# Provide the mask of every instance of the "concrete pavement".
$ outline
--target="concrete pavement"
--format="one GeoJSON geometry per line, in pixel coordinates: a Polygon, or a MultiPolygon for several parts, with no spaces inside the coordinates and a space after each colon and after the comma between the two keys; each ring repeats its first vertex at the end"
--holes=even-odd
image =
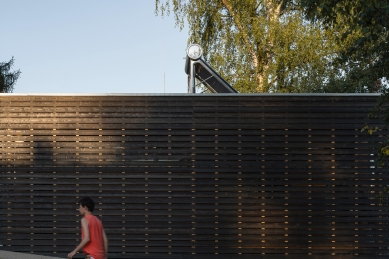
{"type": "Polygon", "coordinates": [[[25,253],[20,253],[14,252],[4,251],[0,249],[0,259],[58,259],[61,257],[55,257],[38,255],[25,253]]]}

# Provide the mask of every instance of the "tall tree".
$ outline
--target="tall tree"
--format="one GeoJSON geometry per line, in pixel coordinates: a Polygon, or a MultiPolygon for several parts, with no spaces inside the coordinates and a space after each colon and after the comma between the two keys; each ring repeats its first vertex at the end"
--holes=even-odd
{"type": "Polygon", "coordinates": [[[8,62],[6,62],[0,63],[0,93],[10,93],[13,91],[14,87],[15,84],[20,75],[20,70],[14,71],[15,72],[10,72],[14,62],[14,57],[12,57],[12,59],[8,62]]]}
{"type": "MultiPolygon", "coordinates": [[[[343,75],[337,82],[346,87],[351,84],[358,85],[369,92],[374,92],[382,90],[385,86],[385,79],[389,79],[389,2],[385,0],[297,0],[302,9],[309,19],[313,21],[320,20],[327,26],[335,27],[337,31],[341,32],[337,38],[338,42],[342,42],[353,34],[358,34],[343,52],[338,61],[344,66],[343,75]]],[[[295,2],[296,0],[288,0],[289,3],[295,2]]]]}
{"type": "Polygon", "coordinates": [[[168,14],[173,10],[177,24],[182,29],[186,22],[189,26],[190,33],[189,42],[202,44],[206,54],[205,59],[211,63],[238,91],[251,93],[258,92],[322,92],[327,90],[322,86],[332,78],[336,78],[336,71],[331,63],[335,56],[345,48],[342,44],[338,44],[335,40],[335,32],[330,26],[325,30],[320,22],[309,22],[304,19],[302,10],[292,1],[276,0],[166,0],[162,2],[156,0],[156,13],[168,14]]]}
{"type": "MultiPolygon", "coordinates": [[[[323,21],[327,26],[346,27],[346,28],[338,39],[343,40],[353,33],[357,32],[361,35],[351,43],[349,48],[343,53],[341,61],[345,63],[352,64],[345,75],[345,82],[357,79],[359,84],[362,79],[362,86],[368,89],[375,89],[382,92],[377,104],[371,113],[369,117],[372,118],[380,117],[374,121],[379,123],[375,125],[372,121],[362,129],[367,131],[371,134],[381,134],[389,129],[389,110],[388,106],[389,98],[388,82],[389,76],[389,0],[349,0],[345,1],[333,0],[300,0],[300,3],[303,8],[306,15],[312,20],[319,19],[323,21]],[[384,125],[382,130],[382,120],[384,125]]],[[[389,138],[387,135],[386,138],[376,149],[377,159],[378,165],[382,167],[387,166],[389,161],[389,138]]],[[[379,200],[379,204],[389,204],[389,188],[386,186],[378,196],[379,200]]]]}

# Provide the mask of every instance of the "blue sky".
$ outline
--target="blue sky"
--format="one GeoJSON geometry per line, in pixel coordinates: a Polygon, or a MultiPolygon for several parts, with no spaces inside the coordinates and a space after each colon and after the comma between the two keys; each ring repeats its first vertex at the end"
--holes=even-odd
{"type": "Polygon", "coordinates": [[[182,32],[176,27],[173,16],[167,17],[155,16],[155,0],[65,0],[0,0],[0,16],[3,20],[0,24],[0,62],[8,62],[13,55],[15,59],[13,70],[20,69],[22,73],[15,87],[14,93],[178,93],[187,93],[187,77],[184,70],[188,33],[187,27],[182,32]],[[164,85],[164,70],[167,78],[164,85]]]}

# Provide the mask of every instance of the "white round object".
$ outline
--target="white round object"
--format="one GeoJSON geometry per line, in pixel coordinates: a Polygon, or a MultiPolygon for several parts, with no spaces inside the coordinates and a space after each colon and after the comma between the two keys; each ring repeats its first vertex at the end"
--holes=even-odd
{"type": "Polygon", "coordinates": [[[189,58],[193,60],[197,60],[200,59],[203,53],[202,47],[200,45],[196,44],[191,44],[187,49],[187,54],[189,58]]]}

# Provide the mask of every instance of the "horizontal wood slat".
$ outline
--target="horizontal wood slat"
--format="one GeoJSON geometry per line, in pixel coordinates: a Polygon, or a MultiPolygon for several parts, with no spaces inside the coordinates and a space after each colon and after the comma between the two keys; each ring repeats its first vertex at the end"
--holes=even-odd
{"type": "MultiPolygon", "coordinates": [[[[384,140],[385,132],[371,136],[361,130],[379,95],[317,95],[311,94],[279,95],[131,95],[84,96],[0,95],[0,248],[13,251],[65,257],[80,240],[80,217],[76,211],[78,199],[90,195],[96,202],[95,214],[102,218],[110,243],[110,258],[341,258],[387,258],[389,254],[388,208],[378,206],[377,196],[388,184],[389,176],[387,168],[377,168],[373,149],[384,140]]],[[[371,119],[372,123],[380,123],[380,119],[371,119]]]]}

